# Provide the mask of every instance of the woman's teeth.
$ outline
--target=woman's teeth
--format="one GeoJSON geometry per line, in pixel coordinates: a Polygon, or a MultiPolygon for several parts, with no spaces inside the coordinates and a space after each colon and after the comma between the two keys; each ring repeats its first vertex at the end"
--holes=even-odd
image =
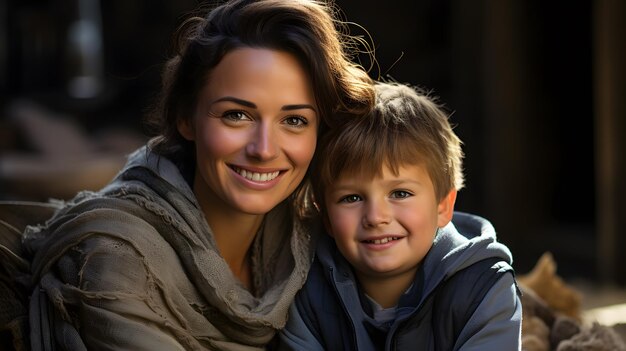
{"type": "Polygon", "coordinates": [[[274,179],[278,176],[280,172],[278,171],[267,173],[263,173],[247,171],[248,170],[238,168],[234,168],[234,169],[238,174],[247,179],[252,181],[263,182],[270,181],[274,179]]]}

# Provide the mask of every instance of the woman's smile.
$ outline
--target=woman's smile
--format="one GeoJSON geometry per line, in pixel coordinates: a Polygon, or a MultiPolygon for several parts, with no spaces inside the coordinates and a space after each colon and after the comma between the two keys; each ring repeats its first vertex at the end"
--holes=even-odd
{"type": "Polygon", "coordinates": [[[280,176],[286,172],[279,170],[254,170],[231,165],[230,167],[234,172],[235,176],[242,180],[242,183],[246,186],[259,190],[269,189],[275,185],[280,181],[280,176]]]}

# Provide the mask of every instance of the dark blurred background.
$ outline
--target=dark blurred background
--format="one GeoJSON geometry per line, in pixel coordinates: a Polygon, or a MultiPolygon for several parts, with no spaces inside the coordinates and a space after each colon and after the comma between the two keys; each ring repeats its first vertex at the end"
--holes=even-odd
{"type": "MultiPolygon", "coordinates": [[[[560,274],[570,279],[581,278],[596,282],[626,284],[626,272],[620,256],[626,247],[624,196],[626,117],[626,2],[606,0],[591,1],[437,0],[336,0],[348,20],[361,24],[368,32],[353,25],[352,34],[369,35],[374,43],[378,65],[370,71],[373,78],[386,77],[431,89],[453,113],[451,119],[465,144],[467,185],[459,194],[457,209],[483,215],[494,223],[500,239],[513,250],[517,272],[529,271],[543,251],[553,252],[560,274]]],[[[123,156],[146,140],[141,119],[158,90],[161,65],[167,57],[171,35],[186,13],[198,7],[198,0],[121,0],[1,0],[0,13],[0,199],[36,200],[71,197],[78,189],[96,189],[111,178],[123,163],[123,156]]]]}

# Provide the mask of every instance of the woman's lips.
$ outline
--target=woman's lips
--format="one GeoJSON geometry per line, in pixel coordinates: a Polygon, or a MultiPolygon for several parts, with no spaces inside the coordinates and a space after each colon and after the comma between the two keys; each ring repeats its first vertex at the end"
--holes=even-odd
{"type": "Polygon", "coordinates": [[[241,184],[250,189],[262,191],[271,189],[279,183],[286,171],[274,168],[265,170],[258,169],[244,168],[239,166],[229,165],[229,167],[241,184]]]}
{"type": "Polygon", "coordinates": [[[259,172],[248,170],[235,166],[230,167],[238,174],[244,178],[251,181],[258,182],[265,182],[270,181],[276,178],[280,173],[280,171],[263,172],[259,172]]]}

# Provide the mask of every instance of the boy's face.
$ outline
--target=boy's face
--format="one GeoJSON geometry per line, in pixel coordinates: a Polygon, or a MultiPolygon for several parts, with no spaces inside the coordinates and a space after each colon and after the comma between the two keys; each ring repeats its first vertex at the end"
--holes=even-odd
{"type": "Polygon", "coordinates": [[[418,165],[408,165],[400,168],[397,176],[385,165],[381,177],[371,179],[343,174],[326,191],[325,203],[329,222],[327,226],[340,251],[355,269],[360,280],[404,276],[412,278],[419,265],[431,247],[438,227],[443,227],[451,220],[456,192],[452,190],[441,202],[436,198],[434,187],[426,168],[418,165]]]}

